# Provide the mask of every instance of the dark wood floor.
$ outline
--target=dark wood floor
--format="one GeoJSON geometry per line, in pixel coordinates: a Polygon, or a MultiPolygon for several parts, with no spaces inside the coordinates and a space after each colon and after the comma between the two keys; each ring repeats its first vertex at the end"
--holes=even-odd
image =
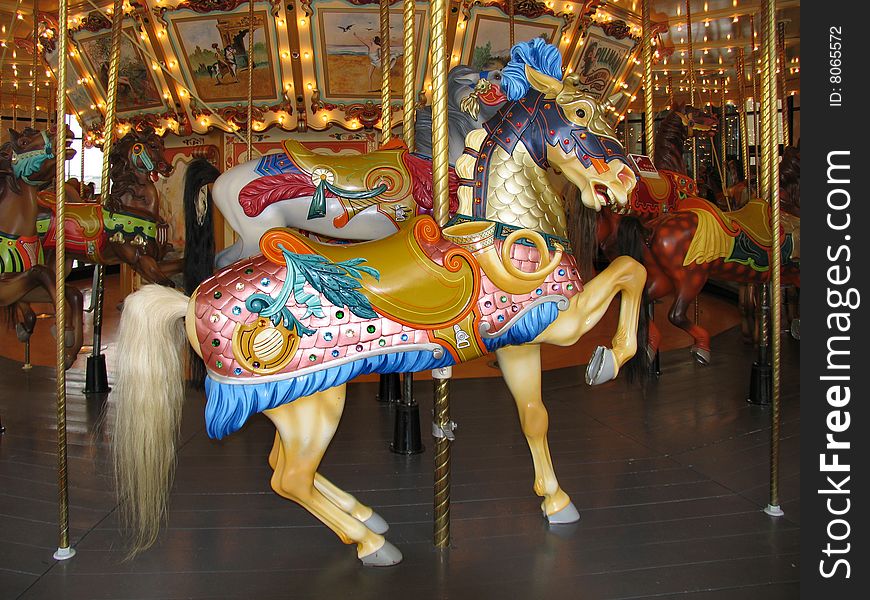
{"type": "MultiPolygon", "coordinates": [[[[592,390],[582,384],[582,368],[568,368],[544,373],[545,394],[551,417],[550,447],[561,483],[583,515],[579,524],[548,529],[532,490],[532,464],[505,386],[499,379],[467,379],[453,383],[453,416],[460,426],[454,446],[452,546],[444,553],[432,548],[432,442],[426,438],[427,452],[407,459],[386,450],[391,436],[390,409],[375,402],[376,384],[352,384],[345,416],[321,471],[377,509],[392,525],[387,537],[404,552],[404,563],[389,569],[361,568],[354,553],[299,507],[282,500],[269,490],[266,457],[274,434],[265,417],[257,416],[239,433],[219,443],[205,437],[202,396],[191,392],[183,423],[183,438],[168,524],[156,547],[131,562],[124,562],[109,474],[104,400],[80,396],[82,373],[70,372],[69,429],[72,539],[78,553],[72,560],[56,564],[56,451],[53,371],[39,367],[24,375],[14,363],[0,358],[0,414],[7,431],[0,442],[0,598],[54,599],[225,598],[457,598],[633,598],[774,599],[798,597],[799,505],[798,342],[785,338],[781,494],[785,518],[773,519],[761,511],[768,498],[769,410],[745,403],[752,353],[741,341],[735,329],[714,339],[714,364],[705,368],[692,363],[685,349],[663,355],[664,377],[644,391],[620,381],[592,390]]],[[[416,385],[426,432],[431,406],[431,381],[416,385]]]]}

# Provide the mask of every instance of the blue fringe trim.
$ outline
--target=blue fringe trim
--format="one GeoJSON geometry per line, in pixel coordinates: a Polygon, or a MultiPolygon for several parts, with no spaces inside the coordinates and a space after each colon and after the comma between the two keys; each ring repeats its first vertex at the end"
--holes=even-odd
{"type": "Polygon", "coordinates": [[[527,343],[533,340],[557,318],[559,313],[557,301],[543,303],[533,308],[521,318],[511,325],[507,331],[495,338],[484,338],[484,343],[488,351],[492,352],[500,348],[511,345],[519,345],[527,343]]]}

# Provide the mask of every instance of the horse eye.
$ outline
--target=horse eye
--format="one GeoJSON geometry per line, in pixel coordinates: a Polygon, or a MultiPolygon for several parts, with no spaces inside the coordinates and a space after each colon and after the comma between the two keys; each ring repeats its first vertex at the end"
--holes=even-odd
{"type": "Polygon", "coordinates": [[[578,118],[583,119],[586,117],[586,113],[584,109],[580,108],[582,109],[577,109],[575,114],[576,114],[578,118]]]}

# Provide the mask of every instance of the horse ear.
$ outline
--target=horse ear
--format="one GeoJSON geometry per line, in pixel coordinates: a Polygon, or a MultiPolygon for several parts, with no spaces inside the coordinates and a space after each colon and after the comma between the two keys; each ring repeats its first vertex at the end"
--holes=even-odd
{"type": "Polygon", "coordinates": [[[538,71],[532,68],[528,65],[525,65],[525,73],[528,80],[532,86],[537,90],[544,93],[546,97],[554,97],[562,91],[563,83],[556,79],[538,71]]]}
{"type": "Polygon", "coordinates": [[[10,139],[13,141],[17,141],[21,134],[14,129],[9,127],[8,131],[10,135],[10,139]]]}

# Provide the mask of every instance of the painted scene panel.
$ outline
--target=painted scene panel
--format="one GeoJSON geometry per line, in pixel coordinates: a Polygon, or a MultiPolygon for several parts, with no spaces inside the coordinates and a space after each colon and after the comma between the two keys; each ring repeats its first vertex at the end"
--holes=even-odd
{"type": "MultiPolygon", "coordinates": [[[[135,47],[126,36],[122,36],[119,69],[117,99],[117,111],[121,113],[152,108],[159,108],[163,106],[162,96],[155,82],[150,69],[141,50],[135,47]]],[[[89,70],[96,75],[104,94],[108,84],[109,59],[111,44],[111,34],[107,33],[80,40],[79,45],[82,53],[89,65],[89,70]]],[[[124,32],[131,36],[138,35],[133,28],[125,28],[124,32]]]]}
{"type": "Polygon", "coordinates": [[[613,83],[625,69],[635,42],[629,38],[619,40],[609,37],[598,27],[590,27],[585,39],[584,47],[579,59],[576,71],[580,78],[581,84],[581,89],[599,100],[604,99],[606,95],[610,93],[613,83]]]}
{"type": "MultiPolygon", "coordinates": [[[[379,15],[377,10],[322,9],[318,13],[320,48],[320,57],[324,57],[325,82],[324,97],[329,98],[381,98],[381,44],[379,15]]],[[[391,91],[394,97],[401,95],[403,63],[403,29],[401,12],[393,11],[390,16],[390,59],[391,91]]],[[[422,26],[425,15],[423,11],[415,11],[416,37],[415,44],[418,60],[425,60],[421,55],[422,26]]]]}
{"type": "MultiPolygon", "coordinates": [[[[505,18],[486,15],[477,15],[473,27],[471,53],[466,62],[476,69],[501,68],[510,61],[510,37],[509,20],[505,18]]],[[[558,23],[533,23],[516,20],[514,29],[515,43],[527,41],[540,37],[550,43],[554,43],[559,27],[558,23]]]]}
{"type": "MultiPolygon", "coordinates": [[[[249,22],[247,13],[179,19],[174,19],[175,39],[180,58],[186,62],[188,72],[197,95],[205,102],[239,101],[247,99],[248,71],[249,22]]],[[[276,90],[272,51],[268,31],[264,26],[267,15],[264,11],[254,14],[253,74],[253,97],[262,101],[276,98],[276,90]]]]}

